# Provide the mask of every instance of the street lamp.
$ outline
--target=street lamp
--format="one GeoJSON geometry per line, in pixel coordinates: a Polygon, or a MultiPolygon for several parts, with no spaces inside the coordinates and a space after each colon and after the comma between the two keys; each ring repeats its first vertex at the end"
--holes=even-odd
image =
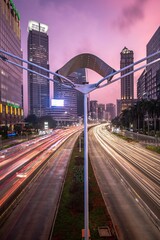
{"type": "Polygon", "coordinates": [[[97,82],[92,84],[85,82],[82,84],[78,84],[74,83],[69,79],[57,73],[51,71],[19,57],[0,49],[0,53],[4,54],[27,64],[34,66],[47,72],[52,75],[57,77],[57,79],[54,79],[46,76],[14,62],[10,60],[6,57],[4,55],[0,55],[1,60],[2,60],[9,63],[21,68],[25,70],[36,74],[54,82],[57,82],[69,88],[73,88],[82,93],[83,93],[84,97],[84,220],[85,236],[85,240],[88,240],[89,238],[88,232],[89,228],[89,199],[88,178],[88,135],[87,108],[87,97],[89,93],[99,88],[102,88],[122,78],[142,69],[147,66],[159,61],[160,61],[160,57],[155,60],[145,64],[123,75],[118,77],[113,80],[111,80],[114,76],[120,73],[125,70],[130,68],[150,58],[155,56],[160,53],[160,51],[158,51],[146,57],[141,59],[138,61],[118,70],[111,73],[103,78],[97,82]]]}

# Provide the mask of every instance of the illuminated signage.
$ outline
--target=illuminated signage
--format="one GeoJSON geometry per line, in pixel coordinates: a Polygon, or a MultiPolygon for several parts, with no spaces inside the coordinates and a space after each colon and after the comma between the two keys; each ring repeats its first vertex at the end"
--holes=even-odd
{"type": "Polygon", "coordinates": [[[64,106],[64,100],[60,99],[51,99],[51,106],[64,106]]]}
{"type": "Polygon", "coordinates": [[[7,103],[7,105],[15,108],[20,108],[20,106],[16,105],[17,104],[7,103]]]}
{"type": "Polygon", "coordinates": [[[48,29],[48,26],[45,24],[39,23],[35,21],[31,21],[33,20],[29,21],[28,25],[28,29],[30,30],[34,30],[42,32],[47,33],[48,29]]]}
{"type": "Polygon", "coordinates": [[[47,130],[48,130],[48,122],[44,122],[44,129],[47,130]]]}
{"type": "Polygon", "coordinates": [[[11,6],[14,12],[18,19],[19,21],[20,19],[20,15],[15,6],[14,2],[11,0],[9,0],[11,6]]]}

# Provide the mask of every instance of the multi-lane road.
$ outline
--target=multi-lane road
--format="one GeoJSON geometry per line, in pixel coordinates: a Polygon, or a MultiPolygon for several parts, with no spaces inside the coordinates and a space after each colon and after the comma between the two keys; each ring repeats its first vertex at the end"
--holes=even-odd
{"type": "MultiPolygon", "coordinates": [[[[25,185],[25,188],[16,200],[18,205],[15,209],[15,204],[14,202],[12,213],[4,224],[0,229],[0,235],[2,240],[7,239],[28,239],[49,239],[54,222],[63,185],[70,156],[75,142],[82,129],[77,128],[55,131],[51,136],[37,139],[22,144],[6,152],[1,152],[0,157],[0,200],[1,212],[7,203],[11,203],[15,193],[19,194],[25,185]],[[29,184],[24,184],[27,179],[29,184]],[[43,171],[40,176],[39,171],[43,171]],[[72,139],[68,137],[72,135],[72,139]],[[63,142],[63,146],[59,147],[63,142]]],[[[160,155],[149,152],[136,144],[128,143],[118,138],[107,131],[105,125],[93,127],[89,132],[89,155],[101,192],[114,224],[117,235],[119,240],[158,240],[160,236],[159,228],[160,210],[160,187],[159,183],[160,175],[160,155]]]]}
{"type": "Polygon", "coordinates": [[[57,148],[61,144],[70,136],[75,132],[79,130],[78,128],[71,128],[69,129],[56,131],[51,135],[33,140],[22,144],[18,147],[16,147],[17,151],[8,148],[7,155],[5,151],[0,157],[0,203],[1,211],[3,211],[6,206],[10,205],[10,203],[14,198],[15,194],[17,195],[16,191],[21,188],[28,179],[37,171],[41,168],[41,166],[45,164],[47,160],[50,156],[57,148]]]}
{"type": "Polygon", "coordinates": [[[100,187],[107,206],[115,224],[115,228],[120,239],[151,239],[159,239],[160,235],[158,228],[160,228],[160,172],[160,158],[158,154],[154,154],[135,144],[129,144],[125,141],[118,138],[106,130],[105,125],[94,127],[90,132],[89,145],[90,158],[100,187]]]}
{"type": "MultiPolygon", "coordinates": [[[[14,209],[12,213],[1,227],[0,232],[1,239],[14,239],[18,240],[25,239],[49,239],[52,227],[53,226],[58,207],[60,197],[70,156],[75,142],[78,136],[82,131],[78,128],[59,132],[47,138],[37,142],[31,145],[31,148],[26,150],[36,156],[29,156],[33,158],[29,163],[23,166],[19,172],[15,173],[8,177],[9,180],[2,181],[1,189],[6,189],[1,192],[1,202],[2,206],[5,199],[6,193],[14,186],[20,184],[19,181],[22,182],[30,176],[30,171],[35,171],[36,165],[48,159],[45,164],[42,174],[35,178],[26,186],[24,195],[20,197],[22,201],[17,201],[18,206],[14,209]],[[37,157],[35,152],[42,152],[37,157]]],[[[13,159],[13,164],[5,164],[2,160],[2,166],[8,166],[13,165],[12,171],[16,171],[17,165],[14,165],[15,161],[13,159]]],[[[22,158],[29,159],[24,151],[20,159],[17,158],[21,165],[22,158]]],[[[1,179],[6,178],[5,174],[1,173],[1,179]]],[[[15,159],[13,156],[7,159],[12,162],[11,158],[15,159]]]]}

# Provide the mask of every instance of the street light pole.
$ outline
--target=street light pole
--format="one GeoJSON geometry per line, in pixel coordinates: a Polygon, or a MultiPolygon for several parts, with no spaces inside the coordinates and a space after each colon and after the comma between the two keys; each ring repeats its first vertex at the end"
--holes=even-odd
{"type": "Polygon", "coordinates": [[[0,49],[0,53],[5,54],[27,64],[32,65],[47,72],[52,75],[57,76],[59,80],[54,79],[39,73],[14,62],[7,59],[4,55],[0,55],[0,59],[4,61],[14,65],[30,72],[34,73],[47,79],[56,82],[61,83],[62,85],[73,89],[73,88],[82,93],[83,93],[84,97],[84,214],[85,240],[89,239],[89,195],[88,182],[88,126],[87,119],[88,121],[87,101],[87,97],[89,93],[97,89],[102,88],[116,81],[121,79],[126,76],[131,74],[144,68],[147,66],[159,61],[160,61],[160,57],[133,70],[123,75],[118,77],[111,81],[112,77],[122,72],[127,69],[136,65],[150,58],[159,54],[160,54],[160,50],[134,63],[111,73],[97,82],[93,84],[89,84],[86,82],[83,84],[77,84],[72,82],[72,81],[65,77],[61,75],[44,68],[26,60],[20,58],[10,53],[4,51],[4,50],[0,49]]]}
{"type": "Polygon", "coordinates": [[[85,239],[88,240],[89,224],[89,192],[88,185],[89,187],[88,180],[88,115],[87,102],[87,98],[88,94],[86,92],[84,95],[84,214],[85,212],[84,217],[85,235],[85,239]]]}

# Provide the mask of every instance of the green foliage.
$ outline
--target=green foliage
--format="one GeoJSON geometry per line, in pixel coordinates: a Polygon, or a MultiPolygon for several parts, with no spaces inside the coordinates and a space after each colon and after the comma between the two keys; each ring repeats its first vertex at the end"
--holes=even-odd
{"type": "Polygon", "coordinates": [[[50,116],[43,116],[39,118],[38,119],[38,124],[40,129],[44,129],[44,122],[48,122],[48,127],[51,128],[55,128],[56,126],[56,121],[50,116]]]}
{"type": "Polygon", "coordinates": [[[112,120],[112,124],[116,125],[118,127],[122,126],[123,127],[127,129],[129,129],[132,124],[134,129],[139,132],[141,128],[142,129],[144,134],[147,130],[152,131],[155,133],[156,131],[160,131],[158,122],[160,117],[160,100],[153,100],[155,99],[148,100],[144,99],[140,101],[139,101],[135,104],[122,111],[122,113],[114,119],[112,120]]]}
{"type": "Polygon", "coordinates": [[[146,148],[152,151],[156,152],[160,154],[160,146],[153,146],[150,145],[146,146],[146,148]]]}
{"type": "Polygon", "coordinates": [[[8,138],[7,133],[8,135],[8,126],[0,126],[0,134],[2,137],[2,139],[7,139],[8,138]]]}
{"type": "MultiPolygon", "coordinates": [[[[25,122],[29,123],[30,127],[37,128],[38,120],[37,116],[33,114],[30,114],[32,115],[28,115],[25,119],[24,118],[25,122]]],[[[29,129],[29,126],[28,127],[29,129]]]]}
{"type": "Polygon", "coordinates": [[[26,119],[25,117],[25,122],[28,122],[29,124],[28,128],[33,128],[38,129],[36,128],[43,129],[44,129],[44,122],[48,122],[48,127],[51,128],[55,128],[56,126],[56,121],[50,116],[43,116],[38,118],[36,115],[32,114],[30,115],[28,115],[26,119]]]}

